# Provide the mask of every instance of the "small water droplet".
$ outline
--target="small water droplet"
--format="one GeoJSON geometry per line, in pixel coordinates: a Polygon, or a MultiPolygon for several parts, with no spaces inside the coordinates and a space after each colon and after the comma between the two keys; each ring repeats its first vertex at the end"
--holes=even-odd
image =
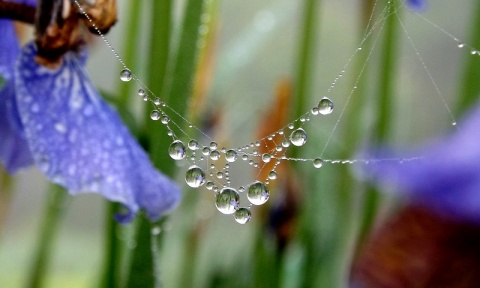
{"type": "Polygon", "coordinates": [[[238,156],[236,151],[232,149],[231,149],[227,151],[225,156],[226,160],[226,161],[231,162],[235,162],[238,156]]]}
{"type": "Polygon", "coordinates": [[[144,95],[146,96],[143,96],[143,101],[145,101],[145,102],[149,100],[148,95],[144,95]]]}
{"type": "Polygon", "coordinates": [[[235,189],[228,187],[225,188],[224,187],[216,197],[215,205],[220,212],[224,214],[233,214],[238,208],[240,197],[238,193],[235,189]]]}
{"type": "Polygon", "coordinates": [[[206,156],[209,155],[210,155],[210,148],[208,147],[204,147],[202,151],[202,154],[206,156]]]}
{"type": "Polygon", "coordinates": [[[298,146],[302,146],[306,143],[307,139],[307,135],[305,131],[301,128],[299,128],[297,129],[291,133],[290,137],[290,141],[293,145],[298,146]]]}
{"type": "Polygon", "coordinates": [[[174,134],[172,130],[169,130],[167,133],[168,136],[172,137],[174,134]]]}
{"type": "Polygon", "coordinates": [[[289,124],[288,125],[289,130],[290,129],[294,129],[294,125],[295,124],[291,123],[289,124]]]}
{"type": "Polygon", "coordinates": [[[269,198],[269,191],[266,185],[259,181],[255,182],[249,186],[247,193],[247,197],[250,202],[255,205],[261,205],[265,203],[269,198]]]}
{"type": "Polygon", "coordinates": [[[280,152],[284,149],[283,148],[281,145],[277,145],[279,146],[276,146],[275,150],[278,152],[280,152]]]}
{"type": "Polygon", "coordinates": [[[217,161],[220,157],[220,153],[216,150],[212,151],[211,151],[210,155],[210,159],[214,161],[217,161]]]}
{"type": "Polygon", "coordinates": [[[472,55],[476,55],[479,54],[480,56],[480,52],[476,50],[472,50],[471,53],[472,55]]]}
{"type": "Polygon", "coordinates": [[[276,172],[274,171],[270,171],[268,175],[268,177],[270,180],[274,180],[277,179],[277,175],[278,176],[276,172]]]}
{"type": "Polygon", "coordinates": [[[145,91],[143,89],[139,89],[138,91],[138,95],[143,97],[144,95],[145,97],[145,91]]]}
{"type": "Polygon", "coordinates": [[[206,184],[206,188],[209,190],[212,190],[214,187],[214,183],[212,181],[208,181],[206,184]]]}
{"type": "Polygon", "coordinates": [[[333,110],[334,106],[332,101],[329,98],[325,97],[320,100],[318,105],[319,113],[323,115],[327,115],[333,112],[333,110]]]}
{"type": "Polygon", "coordinates": [[[159,119],[161,114],[160,113],[158,110],[153,110],[150,114],[150,118],[155,121],[159,119]]]}
{"type": "Polygon", "coordinates": [[[216,173],[216,177],[220,179],[222,179],[224,177],[224,173],[220,171],[216,173]]]}
{"type": "Polygon", "coordinates": [[[256,141],[255,144],[255,146],[259,147],[260,145],[260,141],[256,141]]]}
{"type": "Polygon", "coordinates": [[[193,165],[187,170],[186,175],[186,179],[185,177],[186,182],[190,187],[197,188],[201,186],[205,183],[205,174],[203,170],[197,166],[193,165]]]}
{"type": "Polygon", "coordinates": [[[286,148],[290,146],[290,142],[286,139],[285,138],[282,142],[282,146],[286,148]]]}
{"type": "Polygon", "coordinates": [[[120,79],[125,82],[127,82],[131,80],[132,78],[132,74],[130,70],[129,69],[125,69],[121,71],[120,75],[120,79]]]}
{"type": "Polygon", "coordinates": [[[317,158],[313,160],[313,166],[316,168],[321,168],[323,165],[324,161],[320,158],[317,158]]]}
{"type": "Polygon", "coordinates": [[[249,222],[251,218],[251,213],[250,209],[243,207],[235,211],[234,214],[235,221],[240,224],[245,224],[249,222]]]}
{"type": "Polygon", "coordinates": [[[306,120],[307,119],[303,116],[299,118],[301,119],[300,120],[301,122],[305,122],[306,120]]]}
{"type": "Polygon", "coordinates": [[[161,123],[166,125],[167,124],[168,124],[170,120],[168,116],[166,115],[165,115],[161,117],[161,123]]]}
{"type": "Polygon", "coordinates": [[[262,161],[266,163],[270,162],[270,161],[272,157],[270,154],[266,153],[265,153],[263,154],[262,155],[262,161]]]}
{"type": "Polygon", "coordinates": [[[452,126],[456,126],[458,124],[456,122],[452,122],[452,126]]]}
{"type": "Polygon", "coordinates": [[[153,100],[155,106],[156,105],[158,106],[161,105],[162,102],[161,101],[158,97],[153,100]]]}
{"type": "Polygon", "coordinates": [[[192,139],[192,141],[191,139],[188,143],[188,148],[193,151],[197,150],[199,146],[197,141],[192,139]]]}
{"type": "Polygon", "coordinates": [[[218,144],[216,142],[212,141],[209,146],[211,150],[216,150],[218,146],[218,144]]]}
{"type": "Polygon", "coordinates": [[[459,42],[457,46],[459,47],[457,48],[461,48],[465,47],[465,44],[463,42],[459,42]]]}
{"type": "Polygon", "coordinates": [[[245,188],[242,186],[240,186],[238,190],[238,191],[242,193],[245,192],[245,188]]]}
{"type": "Polygon", "coordinates": [[[186,148],[184,144],[179,140],[175,140],[169,147],[169,148],[168,152],[171,158],[175,160],[180,160],[186,157],[186,148]]]}
{"type": "Polygon", "coordinates": [[[313,107],[311,110],[311,114],[314,115],[318,115],[319,113],[319,108],[317,107],[313,107]]]}
{"type": "Polygon", "coordinates": [[[242,160],[246,161],[247,159],[248,161],[248,156],[249,155],[246,154],[242,155],[242,160]]]}

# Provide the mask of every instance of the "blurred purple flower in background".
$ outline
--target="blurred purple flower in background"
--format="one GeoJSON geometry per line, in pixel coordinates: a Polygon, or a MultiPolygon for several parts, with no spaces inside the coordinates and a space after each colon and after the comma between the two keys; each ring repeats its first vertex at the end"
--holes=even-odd
{"type": "Polygon", "coordinates": [[[421,11],[425,10],[427,5],[426,0],[406,0],[406,2],[407,6],[413,10],[417,11],[421,11]]]}
{"type": "Polygon", "coordinates": [[[424,156],[421,160],[408,161],[404,163],[385,161],[370,165],[366,167],[372,178],[376,181],[393,186],[396,192],[414,202],[423,205],[428,208],[443,215],[480,224],[480,140],[478,132],[480,125],[480,106],[478,106],[469,114],[453,133],[411,154],[417,156],[424,156]]]}
{"type": "Polygon", "coordinates": [[[0,75],[4,81],[0,91],[0,160],[10,174],[35,163],[49,180],[65,187],[72,194],[87,192],[96,192],[108,199],[123,204],[129,211],[124,215],[118,215],[117,219],[121,222],[129,222],[139,209],[145,209],[149,218],[155,220],[176,206],[180,198],[179,187],[168,178],[154,169],[147,155],[122,123],[117,113],[102,100],[90,81],[83,66],[86,59],[86,53],[69,51],[62,56],[58,67],[45,67],[36,62],[37,45],[33,43],[27,44],[21,51],[11,21],[0,19],[0,29],[2,44],[0,48],[0,75]]]}

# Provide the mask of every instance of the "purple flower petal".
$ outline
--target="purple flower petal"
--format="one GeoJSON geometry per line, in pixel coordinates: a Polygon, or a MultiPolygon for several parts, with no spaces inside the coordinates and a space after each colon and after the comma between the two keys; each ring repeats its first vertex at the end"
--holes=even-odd
{"type": "Polygon", "coordinates": [[[119,220],[123,222],[129,221],[140,208],[144,208],[151,219],[155,220],[176,206],[180,197],[179,189],[171,180],[154,169],[147,156],[122,123],[116,112],[100,98],[79,61],[77,53],[69,52],[64,55],[62,65],[56,69],[49,69],[39,65],[34,60],[36,53],[35,45],[31,43],[23,49],[16,71],[16,83],[18,107],[33,156],[37,164],[50,180],[67,188],[71,194],[75,194],[88,191],[100,193],[109,200],[121,203],[130,211],[119,220]]]}
{"type": "Polygon", "coordinates": [[[13,173],[22,168],[32,165],[33,161],[26,141],[23,135],[23,129],[19,117],[16,106],[15,94],[13,77],[14,71],[14,63],[18,55],[20,50],[12,22],[8,20],[0,19],[0,35],[2,35],[2,45],[0,45],[0,75],[5,84],[0,89],[0,161],[9,173],[13,173]]]}
{"type": "Polygon", "coordinates": [[[426,9],[427,5],[426,0],[406,0],[406,2],[407,6],[413,10],[418,11],[423,11],[426,9]]]}
{"type": "Polygon", "coordinates": [[[410,161],[403,163],[385,161],[366,166],[367,172],[377,181],[395,186],[400,193],[406,196],[411,200],[422,203],[441,213],[458,218],[480,222],[480,139],[478,135],[480,124],[480,105],[469,115],[453,134],[421,149],[410,155],[425,156],[422,160],[410,161]]]}

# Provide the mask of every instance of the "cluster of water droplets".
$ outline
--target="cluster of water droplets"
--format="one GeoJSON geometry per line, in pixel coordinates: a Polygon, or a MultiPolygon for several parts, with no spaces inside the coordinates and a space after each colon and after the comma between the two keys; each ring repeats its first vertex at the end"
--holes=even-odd
{"type": "MultiPolygon", "coordinates": [[[[301,127],[313,117],[332,114],[334,106],[333,102],[327,97],[322,98],[310,111],[295,121],[266,137],[246,145],[234,148],[220,148],[217,142],[213,141],[202,145],[198,140],[190,138],[184,130],[175,123],[171,124],[170,119],[165,110],[166,104],[144,89],[139,89],[137,93],[145,101],[150,101],[154,108],[150,113],[150,118],[155,121],[159,121],[167,127],[167,135],[173,140],[168,148],[168,154],[174,161],[186,161],[187,167],[185,174],[185,181],[189,187],[197,189],[203,188],[213,193],[217,210],[224,214],[232,215],[237,223],[244,224],[249,222],[252,216],[251,207],[266,204],[270,196],[269,185],[279,177],[277,169],[282,162],[293,160],[286,155],[289,147],[302,147],[308,142],[307,132],[301,127]],[[235,186],[233,185],[230,173],[232,165],[246,165],[258,170],[267,169],[266,163],[270,163],[265,179],[256,179],[251,183],[235,186]],[[265,151],[265,147],[275,147],[262,154],[258,151],[265,151]],[[174,131],[182,135],[177,136],[174,131]],[[188,140],[180,140],[184,137],[188,140]]],[[[125,82],[131,81],[134,77],[130,70],[124,68],[120,73],[120,79],[125,82]]],[[[324,162],[321,158],[307,159],[312,162],[314,168],[321,168],[324,162]]]]}

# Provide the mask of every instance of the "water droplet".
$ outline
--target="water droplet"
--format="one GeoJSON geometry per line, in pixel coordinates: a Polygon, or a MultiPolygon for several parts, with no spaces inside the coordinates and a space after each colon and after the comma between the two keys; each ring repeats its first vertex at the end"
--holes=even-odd
{"type": "Polygon", "coordinates": [[[225,157],[228,162],[235,162],[238,156],[236,151],[232,149],[231,149],[227,151],[225,157]]]}
{"type": "Polygon", "coordinates": [[[224,177],[224,173],[220,171],[216,173],[217,178],[222,179],[224,177]]]}
{"type": "Polygon", "coordinates": [[[168,136],[172,137],[174,134],[172,130],[169,130],[167,133],[168,136]]]}
{"type": "Polygon", "coordinates": [[[215,205],[220,212],[224,214],[233,214],[238,207],[239,203],[240,197],[238,193],[235,189],[229,187],[223,188],[216,197],[215,205]]]}
{"type": "Polygon", "coordinates": [[[168,152],[172,159],[176,160],[180,160],[186,157],[186,148],[184,144],[179,140],[175,140],[169,147],[169,148],[168,152]]]}
{"type": "Polygon", "coordinates": [[[324,161],[320,158],[317,158],[313,160],[313,166],[316,168],[321,168],[323,165],[324,161]]]}
{"type": "Polygon", "coordinates": [[[242,207],[235,211],[234,214],[235,221],[240,224],[245,224],[250,221],[251,217],[251,212],[249,208],[242,207]]]}
{"type": "Polygon", "coordinates": [[[157,226],[156,226],[152,228],[151,231],[152,235],[159,235],[161,231],[161,228],[157,226]]]}
{"type": "Polygon", "coordinates": [[[301,119],[300,120],[301,122],[305,122],[306,120],[307,119],[303,116],[299,118],[301,119]]]}
{"type": "Polygon", "coordinates": [[[452,122],[452,126],[456,126],[458,124],[456,122],[452,122]]]}
{"type": "Polygon", "coordinates": [[[214,187],[214,183],[212,181],[208,181],[206,184],[206,188],[209,190],[212,190],[214,187]]]}
{"type": "Polygon", "coordinates": [[[260,145],[260,141],[256,141],[255,144],[255,146],[259,147],[260,145]]]}
{"type": "Polygon", "coordinates": [[[465,47],[465,44],[461,42],[459,42],[457,46],[459,47],[457,48],[461,48],[465,47]]]}
{"type": "Polygon", "coordinates": [[[165,115],[161,117],[161,123],[166,125],[167,124],[168,124],[170,120],[168,116],[165,115]]]}
{"type": "Polygon", "coordinates": [[[267,186],[263,183],[259,181],[255,182],[249,186],[247,193],[247,197],[250,202],[255,205],[261,205],[265,203],[268,200],[269,196],[269,192],[267,186]]]}
{"type": "Polygon", "coordinates": [[[127,82],[131,80],[132,78],[132,74],[130,70],[129,69],[125,69],[121,71],[120,75],[120,79],[125,82],[127,82]]]}
{"type": "Polygon", "coordinates": [[[480,52],[476,50],[472,50],[471,53],[472,55],[476,55],[479,54],[480,56],[480,52]]]}
{"type": "Polygon", "coordinates": [[[145,97],[145,91],[143,89],[139,89],[138,91],[138,95],[143,97],[144,95],[145,97]]]}
{"type": "Polygon", "coordinates": [[[297,129],[291,133],[290,137],[290,141],[293,145],[298,146],[302,146],[306,143],[307,139],[307,135],[305,131],[301,128],[299,128],[297,129]]]}
{"type": "Polygon", "coordinates": [[[192,141],[191,139],[188,143],[188,148],[193,151],[197,150],[199,145],[198,146],[198,142],[197,141],[192,139],[192,141]]]}
{"type": "Polygon", "coordinates": [[[294,125],[295,124],[291,123],[289,124],[288,125],[289,130],[290,129],[294,129],[294,125]]]}
{"type": "Polygon", "coordinates": [[[279,145],[277,146],[275,147],[277,148],[275,148],[277,152],[281,152],[283,149],[283,147],[279,145]]]}
{"type": "Polygon", "coordinates": [[[274,180],[277,179],[277,173],[274,171],[270,171],[268,175],[268,177],[270,180],[274,180]]]}
{"type": "Polygon", "coordinates": [[[216,142],[212,141],[209,146],[211,150],[216,150],[218,146],[218,144],[216,142]]]}
{"type": "Polygon", "coordinates": [[[329,98],[325,97],[321,99],[318,104],[319,113],[323,115],[327,115],[333,112],[333,110],[334,106],[332,101],[329,98]]]}
{"type": "Polygon", "coordinates": [[[272,156],[270,154],[266,153],[262,154],[262,161],[266,163],[270,162],[272,156]]]}
{"type": "Polygon", "coordinates": [[[319,113],[319,108],[317,107],[313,107],[311,110],[311,114],[314,115],[318,115],[319,113]]]}
{"type": "Polygon", "coordinates": [[[245,188],[242,186],[240,186],[238,190],[238,191],[242,193],[245,192],[245,188]]]}
{"type": "Polygon", "coordinates": [[[290,146],[290,141],[289,141],[286,139],[285,138],[282,142],[282,146],[286,148],[290,146]]]}
{"type": "Polygon", "coordinates": [[[210,159],[214,161],[217,161],[220,157],[220,153],[216,150],[212,151],[211,151],[210,155],[210,159]]]}
{"type": "Polygon", "coordinates": [[[161,100],[159,99],[161,98],[156,97],[158,98],[156,98],[153,100],[154,104],[158,106],[162,104],[161,100]]]}
{"type": "Polygon", "coordinates": [[[150,118],[155,121],[159,119],[161,114],[160,113],[158,110],[153,110],[150,114],[150,118]]]}
{"type": "Polygon", "coordinates": [[[210,154],[210,148],[208,147],[204,147],[202,151],[202,154],[206,156],[210,154]]]}
{"type": "Polygon", "coordinates": [[[187,170],[186,175],[186,179],[185,177],[186,182],[190,187],[197,188],[201,186],[205,183],[205,174],[203,170],[197,166],[193,165],[187,170]]]}
{"type": "Polygon", "coordinates": [[[248,156],[249,155],[246,154],[242,155],[242,160],[246,161],[247,159],[248,161],[248,156]]]}

